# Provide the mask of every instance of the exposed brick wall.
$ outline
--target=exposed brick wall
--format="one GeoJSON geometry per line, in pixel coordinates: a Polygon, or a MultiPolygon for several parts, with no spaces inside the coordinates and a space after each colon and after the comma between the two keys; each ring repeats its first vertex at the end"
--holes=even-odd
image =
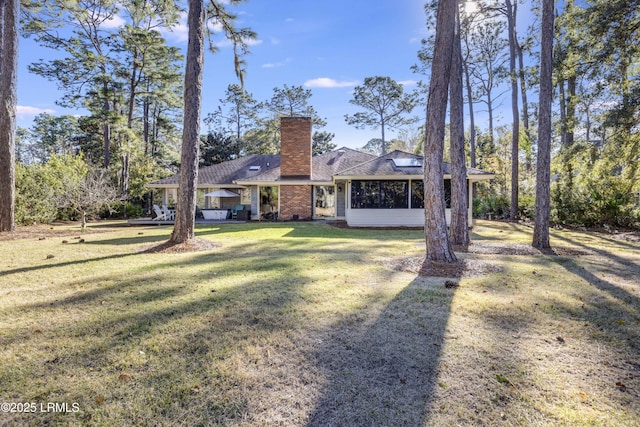
{"type": "Polygon", "coordinates": [[[310,117],[281,117],[281,160],[280,165],[282,177],[311,178],[312,138],[312,122],[310,117]]]}
{"type": "Polygon", "coordinates": [[[279,220],[292,220],[294,215],[298,215],[298,219],[303,220],[308,220],[312,219],[312,186],[304,185],[282,185],[280,188],[280,207],[279,220]]]}

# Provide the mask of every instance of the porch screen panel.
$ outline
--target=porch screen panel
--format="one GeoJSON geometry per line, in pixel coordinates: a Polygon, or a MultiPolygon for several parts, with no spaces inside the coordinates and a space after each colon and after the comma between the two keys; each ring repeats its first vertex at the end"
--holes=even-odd
{"type": "Polygon", "coordinates": [[[375,181],[352,181],[351,190],[351,208],[356,209],[404,209],[408,208],[408,181],[383,180],[375,181]]]}
{"type": "MultiPolygon", "coordinates": [[[[424,209],[424,182],[421,180],[411,181],[411,208],[419,209],[424,209]]],[[[451,208],[451,179],[445,179],[444,182],[445,204],[447,209],[451,208]]]]}
{"type": "Polygon", "coordinates": [[[424,209],[424,182],[421,180],[412,180],[411,183],[411,209],[424,209]]]}
{"type": "Polygon", "coordinates": [[[393,209],[404,209],[408,208],[408,181],[381,181],[381,200],[382,208],[393,209]]]}

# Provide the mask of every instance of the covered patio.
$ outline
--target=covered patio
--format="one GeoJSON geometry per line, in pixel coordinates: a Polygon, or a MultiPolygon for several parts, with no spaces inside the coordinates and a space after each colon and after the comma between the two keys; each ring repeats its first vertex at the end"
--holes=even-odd
{"type": "MultiPolygon", "coordinates": [[[[245,222],[250,219],[250,199],[248,206],[243,204],[250,195],[249,190],[242,187],[236,186],[232,188],[198,188],[196,195],[196,224],[228,223],[245,222]]],[[[175,209],[177,197],[177,188],[173,186],[152,188],[155,203],[151,215],[143,218],[130,219],[128,223],[132,225],[174,225],[175,209]]]]}

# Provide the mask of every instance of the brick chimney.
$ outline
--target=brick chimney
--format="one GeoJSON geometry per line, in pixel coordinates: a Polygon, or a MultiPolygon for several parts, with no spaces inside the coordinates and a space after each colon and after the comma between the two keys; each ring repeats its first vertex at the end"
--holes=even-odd
{"type": "Polygon", "coordinates": [[[282,178],[287,178],[310,179],[312,168],[312,121],[310,117],[281,117],[281,158],[280,165],[282,178]]]}

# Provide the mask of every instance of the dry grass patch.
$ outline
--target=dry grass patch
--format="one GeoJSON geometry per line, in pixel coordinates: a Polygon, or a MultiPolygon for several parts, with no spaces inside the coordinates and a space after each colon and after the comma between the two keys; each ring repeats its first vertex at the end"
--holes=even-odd
{"type": "MultiPolygon", "coordinates": [[[[279,425],[284,426],[491,425],[583,425],[640,426],[640,248],[636,242],[593,233],[554,231],[552,243],[567,250],[563,256],[487,250],[459,253],[464,269],[456,279],[421,276],[419,272],[424,257],[421,230],[353,230],[310,223],[228,225],[198,228],[197,237],[215,245],[215,250],[181,253],[142,253],[168,239],[169,227],[121,228],[83,234],[84,244],[32,237],[0,242],[0,402],[78,403],[79,412],[0,413],[0,425],[279,425]]],[[[531,229],[521,225],[480,222],[473,237],[478,246],[525,245],[531,229]]]]}

